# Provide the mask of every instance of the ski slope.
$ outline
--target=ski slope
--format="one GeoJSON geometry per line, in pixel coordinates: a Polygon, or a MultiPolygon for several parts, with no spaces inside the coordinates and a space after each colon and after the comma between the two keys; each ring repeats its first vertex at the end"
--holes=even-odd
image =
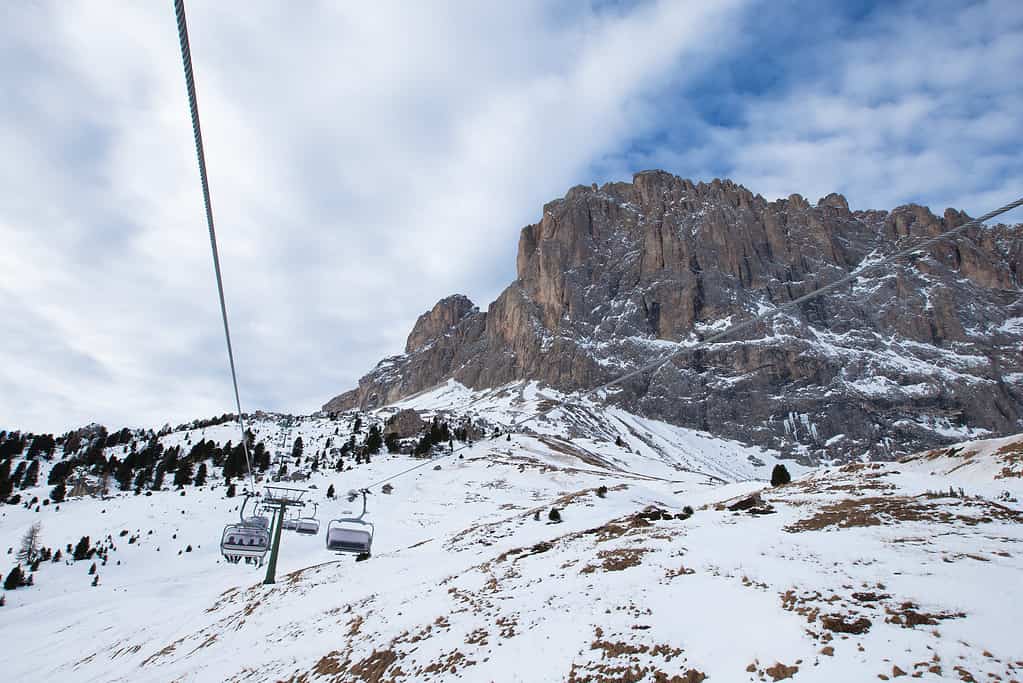
{"type": "MultiPolygon", "coordinates": [[[[901,463],[865,463],[810,471],[788,464],[798,480],[773,490],[761,479],[774,463],[773,455],[621,412],[583,404],[553,413],[530,433],[484,439],[394,481],[393,493],[371,495],[369,519],[378,527],[372,559],[362,563],[324,551],[326,519],[355,512],[358,504],[324,497],[330,483],[341,493],[420,463],[410,456],[380,454],[348,471],[320,471],[303,484],[320,507],[321,533],[312,538],[285,531],[275,586],[262,586],[263,569],[225,563],[216,547],[224,524],[237,518],[241,497],[226,498],[224,484],[213,472],[205,487],[68,500],[60,505],[0,507],[0,542],[15,549],[28,525],[40,521],[44,546],[111,537],[113,546],[93,588],[87,562],[42,564],[33,587],[8,591],[0,615],[4,680],[127,681],[483,681],[762,680],[859,681],[915,674],[933,680],[1011,680],[1023,674],[1023,651],[1015,632],[1014,594],[1023,576],[1023,478],[998,476],[1023,443],[1020,437],[963,448],[971,467],[955,467],[946,451],[901,463]],[[726,505],[763,489],[753,511],[729,511],[726,505]],[[548,523],[550,508],[560,509],[562,523],[548,523]]],[[[533,386],[481,396],[450,385],[402,403],[430,414],[468,415],[503,426],[546,400],[533,386]]],[[[262,416],[251,427],[267,444],[301,435],[309,454],[329,436],[347,437],[352,418],[262,416]]],[[[238,438],[228,424],[161,437],[168,444],[238,438]]],[[[394,407],[363,418],[367,424],[386,419],[394,407]]]]}

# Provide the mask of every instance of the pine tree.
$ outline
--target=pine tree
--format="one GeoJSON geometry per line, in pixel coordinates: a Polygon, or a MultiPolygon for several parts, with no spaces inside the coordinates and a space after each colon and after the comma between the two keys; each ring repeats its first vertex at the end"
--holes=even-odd
{"type": "Polygon", "coordinates": [[[180,450],[179,447],[171,447],[165,453],[161,465],[165,472],[175,472],[179,465],[179,454],[180,450]]]}
{"type": "Polygon", "coordinates": [[[384,443],[388,453],[394,454],[400,452],[400,442],[397,433],[393,432],[388,432],[384,438],[384,443]]]}
{"type": "Polygon", "coordinates": [[[174,486],[182,487],[190,484],[192,480],[193,468],[191,461],[186,459],[181,461],[178,463],[173,482],[174,486]]]}
{"type": "Polygon", "coordinates": [[[21,565],[16,565],[9,573],[6,578],[3,585],[5,590],[14,590],[24,585],[25,583],[24,574],[20,566],[21,565]]]}
{"type": "Polygon", "coordinates": [[[353,424],[352,431],[354,433],[361,433],[363,423],[361,417],[357,415],[353,424]]]}
{"type": "Polygon", "coordinates": [[[12,487],[21,487],[21,483],[23,479],[27,466],[25,461],[21,461],[18,465],[10,479],[12,487]]]}
{"type": "Polygon", "coordinates": [[[150,479],[152,473],[148,466],[139,470],[134,480],[134,487],[136,490],[140,490],[146,486],[150,479]]]}
{"type": "Polygon", "coordinates": [[[304,450],[304,446],[303,441],[301,436],[296,438],[293,446],[292,455],[296,460],[300,458],[303,454],[304,450]]]}
{"type": "MultiPolygon", "coordinates": [[[[71,463],[65,460],[55,462],[48,475],[47,482],[50,485],[55,485],[66,480],[71,468],[71,463]]],[[[2,472],[0,472],[0,477],[2,477],[2,472]]]]}
{"type": "Polygon", "coordinates": [[[778,486],[787,484],[791,481],[791,477],[787,469],[784,465],[779,463],[775,465],[772,471],[771,482],[772,486],[778,486]]]}
{"type": "Polygon", "coordinates": [[[236,486],[234,483],[230,483],[227,488],[225,496],[229,498],[233,498],[236,494],[236,486]]]}
{"type": "Polygon", "coordinates": [[[162,490],[163,482],[164,482],[165,472],[162,465],[157,466],[156,470],[151,487],[152,490],[157,491],[162,490]]]}
{"type": "Polygon", "coordinates": [[[97,569],[97,567],[95,561],[90,567],[88,571],[89,576],[90,575],[94,575],[96,573],[97,569]]]}
{"type": "Polygon", "coordinates": [[[326,497],[329,499],[333,499],[335,496],[335,489],[333,484],[331,484],[328,488],[326,493],[326,497]]]}
{"type": "Polygon", "coordinates": [[[3,459],[0,463],[0,503],[9,497],[13,489],[13,483],[11,480],[11,459],[3,459]]]}
{"type": "Polygon", "coordinates": [[[39,551],[41,526],[40,522],[35,522],[29,528],[22,537],[20,548],[16,556],[19,562],[29,564],[34,562],[39,551]]]}
{"type": "Polygon", "coordinates": [[[383,443],[380,427],[374,424],[370,428],[365,441],[365,449],[368,454],[374,454],[378,453],[383,443]]]}
{"type": "Polygon", "coordinates": [[[206,482],[207,474],[207,467],[205,462],[201,462],[196,473],[193,483],[196,486],[203,486],[206,482]]]}
{"type": "Polygon", "coordinates": [[[61,480],[50,492],[50,499],[55,503],[63,502],[66,496],[66,484],[61,480]]]}
{"type": "Polygon", "coordinates": [[[73,559],[76,561],[84,560],[89,556],[90,546],[90,540],[88,536],[83,536],[76,545],[73,551],[73,559]]]}

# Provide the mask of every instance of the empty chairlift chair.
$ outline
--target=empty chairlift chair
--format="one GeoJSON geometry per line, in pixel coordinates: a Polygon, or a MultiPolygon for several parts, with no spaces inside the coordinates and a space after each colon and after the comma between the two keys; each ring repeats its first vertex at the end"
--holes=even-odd
{"type": "Polygon", "coordinates": [[[319,521],[316,516],[318,505],[314,503],[314,511],[312,516],[306,517],[297,518],[295,530],[300,534],[307,535],[313,535],[318,534],[320,526],[319,521]]]}
{"type": "Polygon", "coordinates": [[[298,530],[299,526],[300,520],[297,516],[287,516],[283,521],[282,526],[283,530],[298,530]]]}
{"type": "Polygon", "coordinates": [[[240,512],[240,523],[227,525],[222,533],[221,550],[223,555],[230,563],[237,563],[244,558],[247,563],[253,563],[261,566],[270,545],[269,518],[262,516],[244,517],[244,511],[250,496],[247,495],[240,512]]]}
{"type": "Polygon", "coordinates": [[[350,491],[347,498],[352,501],[361,494],[363,499],[363,511],[358,517],[334,519],[329,522],[326,534],[326,549],[339,553],[357,554],[357,560],[369,559],[371,552],[374,533],[374,525],[362,519],[366,513],[366,498],[368,491],[364,489],[360,491],[350,491]]]}

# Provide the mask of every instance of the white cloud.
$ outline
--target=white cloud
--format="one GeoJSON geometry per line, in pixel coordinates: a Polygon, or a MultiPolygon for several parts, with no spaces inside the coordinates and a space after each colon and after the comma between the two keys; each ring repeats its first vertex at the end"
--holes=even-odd
{"type": "MultiPolygon", "coordinates": [[[[623,10],[537,3],[374,3],[372,7],[330,3],[245,6],[228,3],[191,3],[189,19],[207,152],[245,407],[308,411],[355,381],[382,354],[399,350],[413,318],[446,293],[465,290],[484,306],[512,276],[518,227],[539,217],[540,205],[586,177],[588,165],[655,125],[649,99],[684,67],[692,74],[727,51],[741,1],[708,3],[652,2],[623,10]]],[[[110,423],[157,423],[228,411],[232,407],[170,3],[36,3],[5,8],[3,72],[13,96],[1,105],[0,228],[4,333],[0,345],[0,413],[9,427],[59,430],[94,418],[110,423]]]]}
{"type": "Polygon", "coordinates": [[[699,177],[728,176],[771,199],[798,192],[813,201],[835,190],[846,194],[852,208],[889,208],[908,202],[926,204],[939,211],[950,205],[978,215],[1018,197],[1022,186],[1023,92],[1017,82],[1023,67],[1023,4],[1012,0],[990,0],[971,4],[899,3],[884,5],[852,30],[836,31],[834,38],[792,46],[783,78],[770,91],[738,96],[739,122],[724,128],[696,115],[686,121],[694,129],[692,148],[664,147],[645,157],[641,163],[672,168],[699,177]]]}

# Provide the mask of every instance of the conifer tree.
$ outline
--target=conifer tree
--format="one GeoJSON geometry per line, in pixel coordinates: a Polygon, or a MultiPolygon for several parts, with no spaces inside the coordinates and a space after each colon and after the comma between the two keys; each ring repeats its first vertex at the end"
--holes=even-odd
{"type": "Polygon", "coordinates": [[[137,491],[143,489],[149,481],[151,476],[151,471],[147,466],[139,470],[134,479],[134,487],[137,491]]]}
{"type": "Polygon", "coordinates": [[[365,449],[368,454],[373,454],[378,453],[383,443],[380,427],[374,424],[369,429],[365,442],[365,449]]]}
{"type": "Polygon", "coordinates": [[[39,460],[32,460],[29,465],[21,483],[21,488],[27,488],[36,486],[38,482],[39,466],[39,460]]]}
{"type": "Polygon", "coordinates": [[[195,477],[193,482],[195,486],[203,486],[206,482],[207,474],[207,467],[205,462],[201,462],[196,473],[195,477]]]}
{"type": "Polygon", "coordinates": [[[772,471],[771,482],[772,486],[778,486],[786,484],[791,481],[791,477],[787,469],[783,464],[780,463],[775,465],[772,471]]]}
{"type": "Polygon", "coordinates": [[[73,551],[73,559],[76,561],[84,560],[89,556],[90,546],[90,540],[88,536],[83,536],[76,545],[73,551]]]}
{"type": "Polygon", "coordinates": [[[34,522],[25,533],[22,538],[20,547],[16,557],[20,563],[31,564],[36,560],[39,551],[40,543],[41,524],[38,522],[34,522]]]}
{"type": "Polygon", "coordinates": [[[18,465],[10,479],[12,487],[21,487],[21,483],[23,479],[27,466],[25,461],[21,461],[18,465]]]}
{"type": "Polygon", "coordinates": [[[3,585],[5,590],[14,590],[24,585],[25,584],[24,575],[20,565],[16,565],[9,573],[6,577],[3,585]]]}
{"type": "Polygon", "coordinates": [[[152,482],[151,489],[155,491],[162,490],[164,480],[165,472],[162,465],[158,465],[152,482]]]}
{"type": "Polygon", "coordinates": [[[0,503],[9,497],[13,488],[13,484],[11,480],[11,459],[3,459],[0,463],[0,503]]]}
{"type": "Polygon", "coordinates": [[[173,482],[175,487],[176,486],[182,487],[190,484],[192,479],[193,469],[192,462],[186,459],[178,463],[173,482]]]}
{"type": "Polygon", "coordinates": [[[50,491],[50,499],[55,503],[63,502],[66,496],[66,485],[62,480],[50,491]]]}
{"type": "Polygon", "coordinates": [[[326,497],[329,499],[333,499],[335,496],[335,489],[333,484],[330,484],[328,488],[326,493],[326,497]]]}

